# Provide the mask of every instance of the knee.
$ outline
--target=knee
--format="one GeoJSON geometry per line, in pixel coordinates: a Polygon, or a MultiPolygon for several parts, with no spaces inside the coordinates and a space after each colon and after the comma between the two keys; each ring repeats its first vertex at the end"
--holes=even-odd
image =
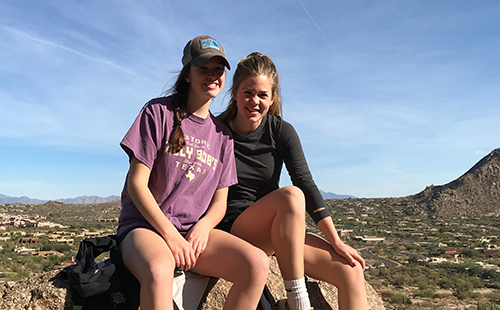
{"type": "Polygon", "coordinates": [[[280,194],[280,198],[282,201],[285,209],[289,212],[305,217],[305,197],[301,189],[295,186],[286,186],[279,190],[280,194]]]}
{"type": "Polygon", "coordinates": [[[250,268],[250,273],[255,280],[259,283],[265,284],[267,280],[269,272],[269,259],[266,253],[260,249],[256,249],[255,253],[251,257],[249,262],[250,268]]]}
{"type": "Polygon", "coordinates": [[[266,253],[256,247],[246,258],[244,261],[244,266],[240,266],[235,274],[238,275],[235,281],[241,281],[247,284],[252,283],[257,284],[262,286],[266,283],[269,271],[269,260],[266,253]]]}
{"type": "Polygon", "coordinates": [[[260,250],[259,249],[260,254],[259,252],[258,258],[257,256],[258,261],[256,265],[258,269],[259,270],[258,275],[261,281],[264,283],[266,282],[269,274],[269,258],[266,253],[260,250]]]}
{"type": "Polygon", "coordinates": [[[358,263],[353,267],[347,264],[343,265],[343,266],[340,271],[341,277],[344,282],[344,284],[348,287],[364,287],[365,283],[364,275],[364,271],[359,263],[358,263]]]}
{"type": "Polygon", "coordinates": [[[147,286],[160,291],[171,288],[173,282],[174,270],[175,266],[172,265],[165,262],[167,260],[162,260],[158,259],[153,261],[148,264],[146,269],[140,279],[138,279],[142,286],[147,286]]]}

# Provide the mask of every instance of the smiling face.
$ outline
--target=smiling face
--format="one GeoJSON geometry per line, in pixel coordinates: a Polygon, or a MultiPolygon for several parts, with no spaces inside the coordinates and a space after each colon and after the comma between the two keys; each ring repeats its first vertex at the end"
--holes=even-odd
{"type": "Polygon", "coordinates": [[[210,100],[218,95],[223,89],[225,81],[225,66],[222,57],[213,57],[199,67],[192,66],[186,80],[190,84],[189,93],[189,100],[193,100],[205,102],[210,100]]]}
{"type": "Polygon", "coordinates": [[[237,90],[234,91],[233,96],[237,104],[237,114],[233,122],[233,130],[241,134],[248,133],[256,129],[261,123],[262,119],[269,110],[274,101],[274,95],[272,89],[272,82],[266,75],[260,75],[256,76],[251,76],[243,80],[240,84],[237,90]]]}

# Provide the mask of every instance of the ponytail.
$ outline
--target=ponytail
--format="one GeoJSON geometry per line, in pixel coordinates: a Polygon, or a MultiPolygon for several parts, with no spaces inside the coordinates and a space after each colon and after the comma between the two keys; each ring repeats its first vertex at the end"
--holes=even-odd
{"type": "Polygon", "coordinates": [[[171,134],[168,141],[167,146],[167,152],[171,154],[177,153],[183,149],[186,145],[182,128],[182,121],[187,117],[186,104],[188,95],[189,87],[189,83],[187,83],[185,78],[188,74],[190,70],[191,64],[187,64],[182,70],[179,75],[174,85],[170,90],[169,93],[171,93],[173,97],[174,115],[174,129],[171,134]]]}

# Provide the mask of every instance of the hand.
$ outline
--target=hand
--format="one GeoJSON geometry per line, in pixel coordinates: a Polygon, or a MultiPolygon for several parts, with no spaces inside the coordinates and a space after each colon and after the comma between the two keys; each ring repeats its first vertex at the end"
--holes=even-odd
{"type": "Polygon", "coordinates": [[[361,266],[363,271],[365,270],[365,262],[361,255],[353,248],[339,240],[336,244],[333,245],[335,252],[341,256],[342,256],[348,260],[349,264],[354,267],[358,262],[361,266]]]}
{"type": "Polygon", "coordinates": [[[192,248],[191,244],[179,234],[165,239],[168,246],[173,256],[176,266],[181,270],[189,270],[195,266],[196,262],[196,257],[192,248]]]}
{"type": "Polygon", "coordinates": [[[205,223],[206,221],[200,220],[192,227],[186,236],[186,240],[190,243],[196,259],[203,253],[206,248],[208,241],[210,232],[213,228],[205,223]]]}

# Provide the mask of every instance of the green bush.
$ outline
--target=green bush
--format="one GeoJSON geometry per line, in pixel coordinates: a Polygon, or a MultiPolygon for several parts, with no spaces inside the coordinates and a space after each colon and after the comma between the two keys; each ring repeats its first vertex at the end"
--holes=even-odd
{"type": "Polygon", "coordinates": [[[448,277],[444,277],[440,279],[437,284],[440,288],[445,289],[449,289],[454,287],[454,283],[452,279],[448,277]]]}
{"type": "Polygon", "coordinates": [[[457,298],[462,300],[472,296],[472,289],[473,288],[472,283],[471,283],[465,279],[461,278],[457,278],[454,287],[455,290],[454,294],[457,298]]]}
{"type": "Polygon", "coordinates": [[[389,298],[390,303],[397,304],[411,304],[411,300],[406,296],[402,294],[395,293],[391,295],[390,300],[389,298]]]}
{"type": "Polygon", "coordinates": [[[493,291],[495,292],[488,293],[485,297],[491,300],[496,302],[500,302],[500,291],[493,291]]]}
{"type": "Polygon", "coordinates": [[[408,279],[403,276],[396,276],[392,282],[392,285],[398,288],[402,287],[408,283],[408,279]]]}
{"type": "Polygon", "coordinates": [[[476,265],[468,269],[469,276],[474,277],[481,276],[483,273],[484,272],[483,267],[479,266],[480,265],[476,265]]]}
{"type": "Polygon", "coordinates": [[[426,288],[424,289],[420,289],[415,291],[414,294],[416,296],[426,298],[436,298],[438,297],[434,290],[435,289],[430,288],[426,288]]]}
{"type": "Polygon", "coordinates": [[[10,273],[7,275],[6,280],[9,281],[15,281],[28,277],[29,273],[26,271],[17,271],[19,272],[10,273]]]}
{"type": "Polygon", "coordinates": [[[413,265],[417,265],[418,263],[418,257],[415,255],[411,255],[408,260],[408,263],[413,265]]]}
{"type": "Polygon", "coordinates": [[[484,288],[485,286],[483,282],[480,278],[476,277],[471,277],[470,276],[469,281],[472,285],[473,288],[484,288]]]}
{"type": "Polygon", "coordinates": [[[462,254],[463,256],[471,258],[475,258],[478,257],[479,254],[478,251],[475,250],[470,248],[468,248],[464,250],[463,249],[462,254]]]}
{"type": "Polygon", "coordinates": [[[500,279],[500,273],[495,270],[486,270],[482,273],[481,278],[485,279],[498,280],[500,279]]]}

